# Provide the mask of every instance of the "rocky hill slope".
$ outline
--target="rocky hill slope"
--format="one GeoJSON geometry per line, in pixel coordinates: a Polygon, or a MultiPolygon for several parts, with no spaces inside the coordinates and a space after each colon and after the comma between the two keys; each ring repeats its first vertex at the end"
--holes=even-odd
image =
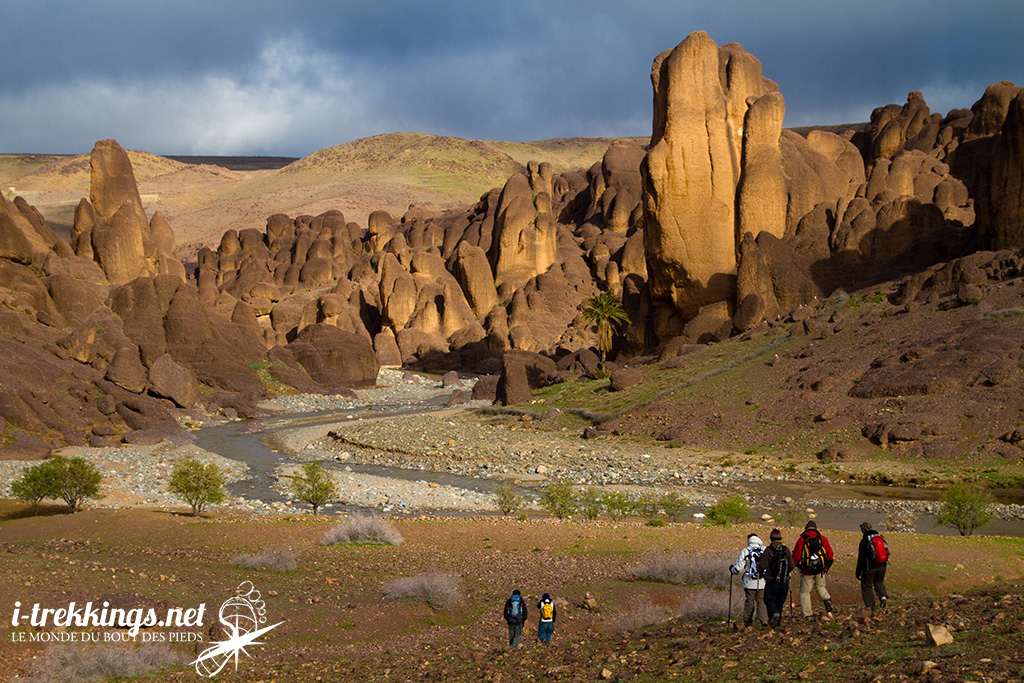
{"type": "MultiPolygon", "coordinates": [[[[59,444],[163,438],[187,414],[252,415],[259,399],[270,391],[325,392],[372,382],[381,363],[435,371],[455,369],[483,374],[475,395],[509,405],[534,401],[533,391],[582,377],[610,377],[613,392],[636,386],[682,390],[671,381],[695,359],[715,376],[741,366],[751,374],[723,392],[700,390],[623,403],[615,430],[664,440],[757,450],[765,438],[806,443],[808,458],[826,448],[834,461],[868,447],[892,448],[907,457],[957,458],[969,447],[992,457],[1019,458],[1022,385],[1020,302],[1024,243],[1024,93],[1008,81],[991,86],[971,108],[933,115],[917,92],[903,105],[880,106],[864,129],[801,135],[782,129],[785,101],[755,58],[733,43],[719,47],[700,31],[654,60],[654,132],[647,148],[632,140],[614,141],[586,171],[569,170],[586,145],[550,142],[537,149],[560,163],[530,161],[516,173],[521,146],[394,135],[384,145],[335,147],[249,182],[248,190],[269,203],[318,177],[398,163],[414,179],[435,171],[445,177],[506,178],[471,204],[444,210],[414,203],[397,215],[378,207],[362,225],[337,208],[295,215],[274,212],[256,225],[222,230],[217,243],[183,256],[164,212],[148,214],[129,157],[114,141],[99,142],[90,159],[90,198],[77,203],[67,241],[22,197],[0,206],[0,283],[5,287],[1,329],[12,371],[5,379],[0,415],[9,453],[40,452],[59,444]],[[631,321],[615,339],[611,363],[598,363],[595,332],[579,316],[583,303],[601,291],[619,296],[631,321]],[[768,365],[717,363],[745,343],[780,355],[768,365]],[[730,437],[704,438],[730,424],[746,425],[730,437]],[[825,425],[850,437],[809,439],[825,425]]],[[[607,416],[616,400],[606,390],[590,413],[607,416]]],[[[169,173],[237,174],[201,167],[169,173]]]]}

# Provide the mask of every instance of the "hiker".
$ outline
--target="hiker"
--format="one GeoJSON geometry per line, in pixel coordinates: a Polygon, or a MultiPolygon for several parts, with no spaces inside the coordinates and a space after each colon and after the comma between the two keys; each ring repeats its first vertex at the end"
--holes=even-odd
{"type": "Polygon", "coordinates": [[[509,634],[509,645],[513,648],[518,648],[520,643],[524,625],[527,617],[527,609],[525,601],[521,598],[521,593],[519,589],[515,589],[510,597],[506,601],[504,608],[504,617],[508,626],[509,634]]]}
{"type": "Polygon", "coordinates": [[[765,549],[762,541],[757,535],[752,533],[747,536],[747,545],[740,553],[735,563],[729,568],[733,575],[742,574],[742,582],[745,594],[743,627],[748,627],[752,625],[755,613],[759,622],[763,625],[768,626],[768,618],[764,598],[765,581],[757,564],[765,549]]]}
{"type": "Polygon", "coordinates": [[[770,532],[770,544],[765,550],[761,557],[760,563],[763,576],[765,580],[764,601],[770,624],[774,629],[780,629],[783,609],[789,589],[790,574],[794,567],[790,551],[782,542],[782,535],[780,530],[776,528],[770,532]]]}
{"type": "Polygon", "coordinates": [[[545,593],[542,597],[537,606],[540,611],[540,617],[538,627],[538,638],[541,643],[550,643],[554,630],[555,621],[557,617],[557,611],[549,594],[545,593]]]}
{"type": "Polygon", "coordinates": [[[860,526],[863,536],[860,542],[855,576],[861,583],[862,598],[866,608],[874,612],[875,608],[875,594],[877,594],[881,608],[885,608],[887,601],[887,592],[884,581],[889,553],[887,545],[883,537],[867,522],[863,522],[860,526]]]}
{"type": "Polygon", "coordinates": [[[809,520],[793,549],[793,556],[794,563],[801,573],[800,586],[800,601],[803,617],[813,616],[810,593],[812,586],[824,603],[826,613],[832,617],[832,604],[825,580],[826,574],[832,565],[834,558],[832,549],[826,537],[819,533],[815,520],[809,520]]]}

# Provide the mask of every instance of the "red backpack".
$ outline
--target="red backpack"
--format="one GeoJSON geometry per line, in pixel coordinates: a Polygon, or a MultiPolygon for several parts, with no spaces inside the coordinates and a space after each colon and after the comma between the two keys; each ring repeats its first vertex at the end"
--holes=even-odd
{"type": "Polygon", "coordinates": [[[869,550],[873,564],[878,565],[886,563],[889,557],[889,550],[885,541],[881,534],[873,533],[868,536],[869,546],[869,550]]]}

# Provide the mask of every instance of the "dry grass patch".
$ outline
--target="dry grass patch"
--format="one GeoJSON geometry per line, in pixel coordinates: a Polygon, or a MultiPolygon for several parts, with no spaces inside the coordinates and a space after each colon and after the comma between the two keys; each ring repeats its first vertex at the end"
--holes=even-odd
{"type": "Polygon", "coordinates": [[[376,517],[356,516],[339,524],[327,531],[320,545],[374,544],[379,545],[400,545],[404,540],[400,533],[389,522],[376,517]]]}
{"type": "Polygon", "coordinates": [[[108,645],[84,646],[54,645],[47,648],[27,681],[31,683],[83,683],[113,679],[135,678],[152,671],[185,664],[189,659],[163,643],[137,646],[116,646],[108,645]]]}
{"type": "Polygon", "coordinates": [[[671,583],[679,585],[700,586],[715,589],[727,588],[731,575],[728,569],[733,556],[721,553],[664,553],[652,552],[644,555],[642,564],[633,570],[633,574],[636,579],[671,583]]]}
{"type": "Polygon", "coordinates": [[[297,567],[298,554],[289,550],[280,550],[261,554],[239,554],[233,558],[232,564],[251,569],[287,572],[294,571],[297,567]]]}
{"type": "Polygon", "coordinates": [[[440,572],[434,571],[400,579],[387,583],[383,587],[384,594],[389,600],[406,599],[425,602],[435,609],[445,609],[452,606],[463,599],[459,586],[457,578],[440,572]]]}

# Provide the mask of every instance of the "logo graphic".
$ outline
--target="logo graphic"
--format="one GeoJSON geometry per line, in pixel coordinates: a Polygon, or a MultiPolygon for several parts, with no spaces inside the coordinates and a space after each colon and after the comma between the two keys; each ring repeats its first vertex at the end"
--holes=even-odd
{"type": "Polygon", "coordinates": [[[193,663],[199,675],[212,678],[223,670],[227,664],[233,660],[235,671],[238,667],[239,652],[251,657],[245,648],[251,645],[260,645],[265,643],[256,639],[280,625],[283,621],[264,627],[260,626],[266,622],[266,608],[259,592],[255,588],[251,581],[243,581],[236,590],[236,595],[229,598],[222,604],[219,610],[218,620],[227,635],[225,640],[215,641],[199,655],[193,663]]]}

